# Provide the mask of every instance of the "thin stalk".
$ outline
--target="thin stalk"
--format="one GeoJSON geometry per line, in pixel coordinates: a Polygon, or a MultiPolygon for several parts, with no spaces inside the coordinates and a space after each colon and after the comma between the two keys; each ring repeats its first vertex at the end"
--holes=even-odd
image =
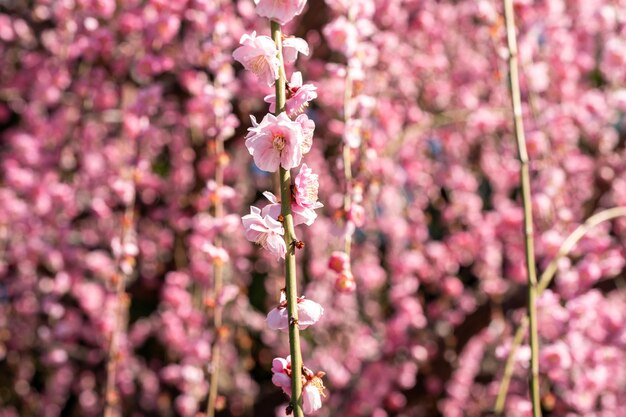
{"type": "MultiPolygon", "coordinates": [[[[280,167],[280,187],[282,215],[284,219],[283,223],[285,231],[284,237],[287,248],[285,259],[285,270],[287,305],[289,324],[289,339],[291,359],[292,399],[291,405],[293,409],[294,417],[303,417],[302,400],[302,361],[300,344],[299,329],[297,323],[298,318],[297,309],[297,284],[295,250],[295,233],[291,205],[291,180],[290,171],[280,167]]],[[[279,77],[275,84],[276,98],[276,116],[285,110],[286,94],[285,87],[286,79],[282,51],[282,36],[281,27],[277,22],[271,21],[271,35],[277,47],[280,62],[279,77]]]]}
{"type": "MultiPolygon", "coordinates": [[[[122,226],[120,236],[120,253],[117,261],[116,290],[117,306],[115,314],[115,319],[107,354],[107,365],[105,395],[105,404],[104,417],[117,417],[121,416],[121,407],[119,394],[116,383],[116,377],[119,360],[120,335],[125,331],[126,327],[129,298],[126,292],[126,284],[129,277],[122,269],[121,264],[124,260],[125,255],[124,250],[127,238],[134,228],[134,215],[135,197],[133,197],[126,207],[122,220],[122,226]]],[[[135,170],[134,167],[131,173],[133,182],[135,185],[135,170]]]]}
{"type": "MultiPolygon", "coordinates": [[[[351,119],[352,80],[349,67],[346,67],[346,74],[344,92],[343,106],[344,130],[343,153],[343,160],[345,184],[345,189],[343,205],[344,212],[347,222],[347,217],[351,210],[352,198],[352,166],[351,150],[345,139],[346,132],[346,128],[351,119]]],[[[350,258],[352,242],[352,233],[345,232],[344,241],[344,251],[350,258]]]]}
{"type": "MultiPolygon", "coordinates": [[[[571,250],[575,247],[576,243],[586,235],[591,229],[604,222],[620,217],[626,217],[626,206],[621,206],[602,211],[592,216],[583,224],[577,227],[565,240],[560,247],[558,252],[545,269],[540,278],[538,285],[538,295],[539,297],[550,284],[557,271],[559,260],[568,255],[571,250]]],[[[516,331],[508,357],[506,362],[504,375],[501,381],[494,411],[496,416],[500,416],[503,412],[508,389],[512,375],[512,371],[515,360],[515,354],[521,343],[528,327],[528,316],[525,316],[522,320],[516,331]]]]}
{"type": "MultiPolygon", "coordinates": [[[[222,290],[224,265],[220,259],[214,261],[213,273],[213,297],[214,301],[213,310],[213,325],[216,335],[212,350],[210,370],[211,374],[210,378],[209,395],[207,405],[207,417],[214,417],[216,408],[220,367],[221,351],[221,343],[223,339],[222,321],[223,311],[223,307],[219,299],[222,290]]],[[[223,185],[224,181],[224,168],[226,161],[224,153],[224,145],[222,136],[219,133],[215,141],[216,167],[215,177],[217,194],[215,198],[214,211],[214,217],[218,219],[224,216],[224,208],[219,192],[223,185]]],[[[218,234],[215,238],[213,243],[216,248],[222,248],[222,237],[218,234]]]]}
{"type": "Polygon", "coordinates": [[[515,29],[514,13],[512,0],[504,0],[505,20],[509,53],[509,77],[515,134],[518,150],[518,156],[520,163],[520,170],[524,219],[525,254],[528,279],[528,312],[530,331],[531,363],[530,394],[532,405],[533,417],[541,417],[540,389],[538,356],[539,354],[536,307],[537,289],[537,282],[534,247],[534,237],[530,183],[529,162],[526,146],[522,116],[522,110],[518,68],[518,54],[515,29]]]}
{"type": "MultiPolygon", "coordinates": [[[[221,360],[221,346],[225,335],[222,328],[223,306],[219,300],[223,284],[224,266],[221,260],[215,260],[213,268],[213,298],[214,302],[213,317],[213,326],[215,333],[215,340],[212,347],[212,351],[210,369],[211,374],[209,384],[209,394],[207,402],[207,417],[214,417],[216,408],[221,360]]],[[[218,128],[218,132],[215,138],[215,147],[214,151],[216,162],[215,174],[216,190],[217,190],[214,203],[214,218],[219,219],[224,216],[224,207],[220,192],[224,184],[224,171],[225,167],[228,162],[228,158],[224,150],[224,137],[218,128]]],[[[213,243],[215,247],[221,248],[223,244],[222,236],[219,232],[215,238],[213,243]]],[[[217,32],[213,32],[213,40],[216,45],[219,41],[219,36],[217,32]]],[[[215,121],[219,128],[222,122],[221,116],[215,121]]],[[[222,0],[216,0],[216,6],[221,7],[222,0]]],[[[216,77],[215,85],[219,87],[218,77],[216,77]]],[[[205,296],[205,305],[208,307],[207,301],[208,297],[205,296]]]]}

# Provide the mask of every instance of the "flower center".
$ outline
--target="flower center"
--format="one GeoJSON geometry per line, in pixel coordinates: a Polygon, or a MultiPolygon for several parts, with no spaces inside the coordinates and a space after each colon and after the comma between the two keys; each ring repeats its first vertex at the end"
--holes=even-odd
{"type": "Polygon", "coordinates": [[[312,202],[316,202],[318,198],[318,195],[319,183],[317,179],[317,175],[312,175],[307,183],[306,187],[305,188],[307,199],[312,202]]]}
{"type": "Polygon", "coordinates": [[[269,233],[261,233],[258,238],[255,242],[257,244],[264,248],[266,247],[266,243],[268,238],[269,233]]]}
{"type": "Polygon", "coordinates": [[[325,387],[321,378],[314,376],[310,381],[309,379],[308,383],[318,389],[319,392],[322,397],[326,397],[325,391],[325,387]]]}
{"type": "Polygon", "coordinates": [[[285,137],[281,134],[276,134],[273,136],[273,140],[272,144],[275,150],[281,152],[284,148],[286,144],[286,142],[285,137]]]}
{"type": "Polygon", "coordinates": [[[266,66],[267,66],[267,62],[264,56],[260,55],[250,60],[249,65],[253,73],[257,74],[262,73],[266,66]]]}

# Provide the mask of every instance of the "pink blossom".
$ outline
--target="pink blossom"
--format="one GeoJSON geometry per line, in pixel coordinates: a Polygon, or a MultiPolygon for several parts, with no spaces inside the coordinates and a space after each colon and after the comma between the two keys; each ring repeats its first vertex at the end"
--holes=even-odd
{"type": "Polygon", "coordinates": [[[306,0],[255,0],[255,4],[257,5],[256,11],[259,15],[275,21],[283,25],[284,25],[293,19],[297,15],[301,13],[306,3],[306,0]]]}
{"type": "Polygon", "coordinates": [[[331,254],[328,264],[329,269],[339,273],[350,268],[350,261],[349,257],[346,252],[340,251],[336,251],[331,254]]]}
{"type": "Polygon", "coordinates": [[[256,119],[251,115],[253,126],[248,129],[250,133],[246,137],[245,144],[249,152],[253,157],[255,163],[259,169],[270,172],[276,172],[280,166],[287,170],[299,165],[302,158],[302,145],[304,138],[302,126],[299,122],[292,121],[285,113],[281,113],[278,117],[268,113],[258,125],[256,119]]]}
{"type": "Polygon", "coordinates": [[[313,171],[305,163],[301,166],[300,170],[295,179],[294,197],[296,204],[304,208],[315,209],[323,207],[323,204],[318,201],[318,190],[319,188],[318,175],[313,173],[313,171]]]}
{"type": "Polygon", "coordinates": [[[351,57],[357,49],[358,43],[358,31],[354,24],[348,21],[344,16],[340,16],[324,28],[323,32],[329,44],[330,48],[344,53],[347,57],[351,57]]]}
{"type": "Polygon", "coordinates": [[[285,258],[286,246],[283,237],[284,233],[284,229],[280,222],[268,215],[261,216],[261,210],[256,207],[250,206],[251,213],[241,218],[245,229],[245,237],[250,241],[260,245],[278,258],[285,258]]]}
{"type": "Polygon", "coordinates": [[[286,63],[292,63],[296,61],[298,52],[308,56],[310,51],[308,44],[304,39],[296,37],[291,36],[284,39],[282,43],[283,51],[283,58],[286,63]]]}
{"type": "MultiPolygon", "coordinates": [[[[317,213],[314,210],[315,206],[312,208],[300,206],[292,200],[291,206],[293,218],[294,226],[302,224],[309,226],[314,222],[317,217],[317,213]]],[[[274,194],[268,191],[262,193],[271,203],[263,208],[263,213],[268,215],[273,218],[277,218],[281,214],[282,208],[280,203],[274,194]]],[[[323,207],[320,202],[318,207],[323,207]]]]}
{"type": "MultiPolygon", "coordinates": [[[[326,396],[325,389],[322,378],[326,373],[320,372],[315,373],[305,366],[303,366],[303,370],[302,377],[304,382],[302,392],[303,410],[305,414],[309,414],[313,413],[321,408],[322,404],[321,398],[326,396]]],[[[272,363],[272,383],[281,388],[286,395],[291,397],[291,359],[288,355],[285,359],[281,358],[275,358],[272,363]]]]}
{"type": "Polygon", "coordinates": [[[307,115],[303,113],[298,116],[295,121],[301,124],[302,129],[303,133],[303,139],[302,143],[301,148],[303,155],[308,153],[312,147],[313,135],[315,127],[315,124],[313,120],[309,119],[307,115]]]}
{"type": "MultiPolygon", "coordinates": [[[[302,296],[297,298],[298,324],[299,329],[303,330],[319,321],[324,311],[323,307],[317,303],[302,296]]],[[[289,325],[287,306],[287,301],[284,292],[281,292],[281,299],[279,305],[270,311],[267,316],[267,323],[269,328],[273,330],[287,330],[289,325]]]]}
{"type": "MultiPolygon", "coordinates": [[[[304,112],[309,102],[317,98],[317,87],[312,84],[303,84],[302,74],[297,71],[292,74],[291,79],[287,86],[285,108],[287,113],[290,117],[294,117],[304,112]]],[[[276,105],[276,101],[275,94],[270,94],[264,97],[264,101],[270,104],[270,111],[275,113],[276,105]]]]}
{"type": "Polygon", "coordinates": [[[285,359],[281,358],[275,358],[272,363],[272,370],[273,374],[272,379],[272,383],[277,386],[283,389],[283,392],[289,396],[291,395],[291,357],[287,356],[285,359]]]}
{"type": "Polygon", "coordinates": [[[303,387],[302,395],[303,405],[302,403],[304,413],[309,414],[313,413],[318,410],[322,407],[321,395],[322,391],[316,386],[308,383],[303,387]]]}
{"type": "Polygon", "coordinates": [[[365,211],[364,207],[358,204],[352,204],[350,209],[348,213],[348,219],[353,222],[356,227],[362,227],[365,222],[365,211]]]}
{"type": "Polygon", "coordinates": [[[342,293],[351,293],[355,291],[356,287],[356,281],[352,273],[349,269],[347,269],[340,272],[335,281],[335,289],[342,293]]]}
{"type": "Polygon", "coordinates": [[[233,52],[233,57],[243,65],[245,69],[251,71],[270,86],[274,84],[279,75],[280,62],[277,56],[278,51],[274,42],[269,36],[256,36],[256,31],[249,35],[245,34],[241,37],[240,42],[241,46],[233,52]]]}

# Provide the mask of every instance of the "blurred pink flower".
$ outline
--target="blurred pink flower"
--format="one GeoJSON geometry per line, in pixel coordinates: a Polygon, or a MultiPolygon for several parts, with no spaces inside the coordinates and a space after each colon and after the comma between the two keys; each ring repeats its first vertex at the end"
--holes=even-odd
{"type": "Polygon", "coordinates": [[[273,40],[267,36],[257,36],[255,31],[250,34],[245,34],[241,37],[240,42],[241,46],[233,52],[234,59],[238,61],[248,70],[255,74],[269,86],[273,85],[278,76],[280,63],[277,57],[277,49],[273,40]]]}
{"type": "Polygon", "coordinates": [[[261,216],[261,210],[251,205],[251,213],[241,218],[245,229],[245,236],[249,241],[257,243],[278,258],[285,258],[286,246],[283,238],[284,230],[280,222],[267,215],[261,216]]]}
{"type": "Polygon", "coordinates": [[[259,15],[275,21],[283,25],[287,23],[302,12],[307,0],[255,0],[255,4],[257,5],[256,11],[259,15]]]}
{"type": "Polygon", "coordinates": [[[354,276],[350,270],[351,269],[346,269],[341,271],[337,277],[335,281],[335,289],[340,292],[345,293],[352,293],[356,288],[356,282],[354,276]]]}
{"type": "Polygon", "coordinates": [[[339,273],[350,268],[350,261],[349,256],[344,252],[340,251],[336,251],[331,254],[328,263],[328,268],[338,273],[339,273]]]}
{"type": "Polygon", "coordinates": [[[249,152],[253,157],[255,163],[259,169],[270,172],[276,172],[281,165],[286,171],[299,165],[302,158],[302,145],[304,137],[301,124],[291,120],[285,113],[281,113],[278,117],[268,113],[258,125],[255,118],[251,116],[253,126],[248,129],[250,133],[246,137],[245,144],[249,152]]]}

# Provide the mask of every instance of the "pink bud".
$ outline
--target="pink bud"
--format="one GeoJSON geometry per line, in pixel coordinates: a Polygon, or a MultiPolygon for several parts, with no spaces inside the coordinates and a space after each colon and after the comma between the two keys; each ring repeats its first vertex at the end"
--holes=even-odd
{"type": "Polygon", "coordinates": [[[350,268],[350,259],[348,255],[344,252],[338,251],[334,251],[329,259],[328,265],[329,269],[339,273],[350,268]]]}

